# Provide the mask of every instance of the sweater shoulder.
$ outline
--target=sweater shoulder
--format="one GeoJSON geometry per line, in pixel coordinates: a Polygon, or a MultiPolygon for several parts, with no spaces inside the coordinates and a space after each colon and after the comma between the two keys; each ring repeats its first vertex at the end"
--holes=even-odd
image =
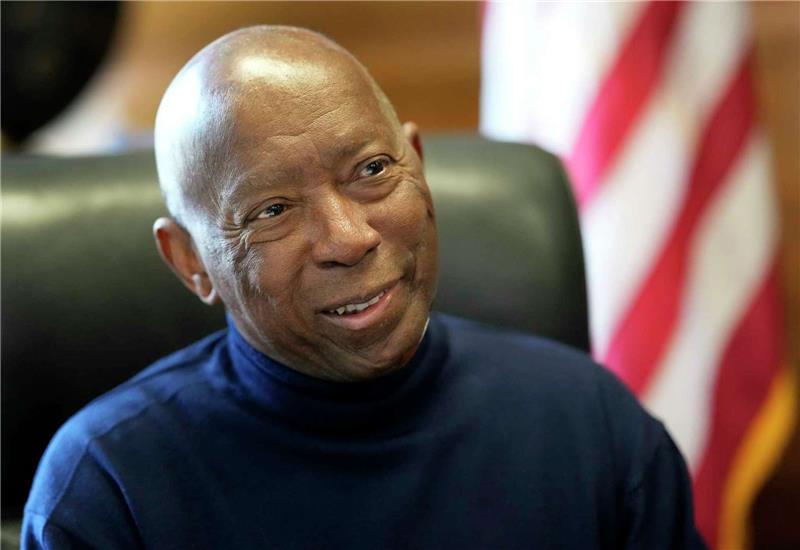
{"type": "Polygon", "coordinates": [[[629,389],[614,373],[594,361],[585,353],[549,339],[493,327],[467,320],[444,316],[442,320],[447,329],[451,348],[451,363],[458,370],[465,370],[459,378],[478,382],[487,401],[502,402],[507,410],[514,410],[513,414],[560,425],[561,433],[601,443],[625,465],[619,470],[627,472],[630,484],[641,475],[640,468],[656,450],[665,436],[669,438],[662,424],[648,413],[629,389]]]}
{"type": "Polygon", "coordinates": [[[224,343],[226,331],[222,330],[208,336],[158,360],[125,382],[93,400],[66,422],[63,429],[76,430],[82,433],[84,437],[95,437],[111,429],[116,425],[138,414],[150,405],[168,400],[173,395],[190,385],[207,383],[204,369],[220,344],[224,343]]]}
{"type": "MultiPolygon", "coordinates": [[[[657,423],[642,407],[637,399],[624,383],[611,371],[596,362],[585,352],[546,338],[491,326],[474,321],[441,314],[440,319],[446,328],[450,344],[450,362],[466,375],[481,381],[487,392],[493,392],[496,398],[518,396],[520,401],[539,407],[546,402],[551,410],[569,410],[572,415],[601,415],[612,424],[645,424],[657,423]]],[[[622,426],[622,430],[634,428],[622,426]]]]}
{"type": "Polygon", "coordinates": [[[606,378],[607,371],[584,352],[554,340],[509,329],[492,326],[479,322],[447,315],[438,315],[447,330],[452,355],[461,363],[488,365],[500,374],[549,379],[569,378],[572,383],[582,380],[597,382],[596,378],[606,378]]]}
{"type": "Polygon", "coordinates": [[[158,360],[127,381],[93,400],[67,420],[55,434],[41,458],[26,507],[28,511],[47,516],[53,510],[72,481],[79,468],[85,468],[88,462],[94,462],[91,445],[120,426],[136,419],[154,406],[166,402],[187,387],[199,384],[209,384],[204,369],[224,338],[225,331],[220,331],[158,360]]]}

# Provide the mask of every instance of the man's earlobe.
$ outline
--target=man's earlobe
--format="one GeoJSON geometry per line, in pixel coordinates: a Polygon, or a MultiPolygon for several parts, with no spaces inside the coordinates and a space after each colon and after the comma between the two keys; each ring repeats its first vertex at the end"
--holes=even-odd
{"type": "Polygon", "coordinates": [[[192,275],[193,291],[206,305],[213,305],[219,302],[218,294],[206,272],[201,273],[196,273],[192,275]]]}
{"type": "Polygon", "coordinates": [[[153,233],[157,248],[162,259],[184,285],[206,304],[211,305],[219,302],[219,297],[201,259],[196,250],[190,234],[172,218],[163,217],[156,220],[153,227],[153,233]]]}
{"type": "Polygon", "coordinates": [[[403,128],[405,136],[417,153],[421,161],[424,161],[423,152],[418,126],[413,122],[410,121],[403,124],[403,128]]]}

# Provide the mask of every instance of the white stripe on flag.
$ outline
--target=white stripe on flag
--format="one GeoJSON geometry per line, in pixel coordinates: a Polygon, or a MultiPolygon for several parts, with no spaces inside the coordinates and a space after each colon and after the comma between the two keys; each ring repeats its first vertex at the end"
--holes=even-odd
{"type": "Polygon", "coordinates": [[[603,357],[616,327],[629,307],[670,232],[685,192],[700,132],[727,84],[746,47],[746,14],[729,6],[709,3],[694,3],[686,6],[674,39],[663,79],[601,186],[598,194],[582,213],[582,225],[587,268],[593,349],[596,357],[603,357]]]}
{"type": "Polygon", "coordinates": [[[534,142],[558,154],[567,154],[583,120],[586,110],[625,36],[643,8],[642,4],[630,2],[615,5],[613,10],[602,4],[515,2],[486,3],[483,32],[481,98],[481,133],[499,140],[534,142]],[[546,81],[539,80],[545,74],[546,81]]]}
{"type": "Polygon", "coordinates": [[[684,454],[691,469],[695,472],[706,444],[710,424],[716,373],[721,354],[771,265],[777,241],[774,204],[770,186],[769,157],[766,142],[760,134],[754,134],[716,199],[709,207],[693,242],[687,286],[679,324],[669,351],[644,400],[651,412],[663,419],[684,454]]]}

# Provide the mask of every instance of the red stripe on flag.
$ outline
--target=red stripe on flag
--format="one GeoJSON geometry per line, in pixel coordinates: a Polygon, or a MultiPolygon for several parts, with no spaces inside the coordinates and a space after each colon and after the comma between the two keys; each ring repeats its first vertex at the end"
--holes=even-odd
{"type": "Polygon", "coordinates": [[[781,355],[780,328],[777,264],[774,262],[763,284],[743,319],[734,333],[721,360],[715,385],[710,437],[696,476],[694,486],[696,523],[711,548],[716,547],[723,493],[737,451],[747,434],[748,428],[756,416],[768,395],[770,386],[780,367],[781,355]]]}
{"type": "Polygon", "coordinates": [[[657,84],[664,67],[669,42],[684,2],[653,2],[646,7],[634,29],[620,48],[621,52],[601,86],[585,118],[569,158],[565,161],[569,171],[578,205],[583,207],[594,195],[611,163],[617,154],[637,117],[657,84]]]}
{"type": "Polygon", "coordinates": [[[741,154],[754,123],[754,100],[750,81],[752,50],[748,51],[722,99],[718,104],[704,131],[691,173],[687,195],[662,253],[651,269],[632,307],[617,328],[603,361],[622,378],[634,392],[640,395],[649,381],[667,347],[677,322],[689,264],[689,251],[698,223],[715,194],[722,186],[735,161],[741,154]]]}

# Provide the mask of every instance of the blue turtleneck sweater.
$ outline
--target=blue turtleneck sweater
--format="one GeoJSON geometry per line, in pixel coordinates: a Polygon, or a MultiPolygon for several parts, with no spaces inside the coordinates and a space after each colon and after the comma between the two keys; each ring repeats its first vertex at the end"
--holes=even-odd
{"type": "Polygon", "coordinates": [[[358,383],[334,383],[311,378],[275,362],[252,348],[232,326],[160,361],[79,412],[56,435],[42,459],[25,511],[22,546],[54,548],[419,548],[665,548],[702,546],[692,521],[690,486],[682,459],[661,424],[646,414],[619,381],[580,353],[542,339],[505,332],[450,317],[434,315],[419,350],[407,366],[380,379],[358,383]]]}

